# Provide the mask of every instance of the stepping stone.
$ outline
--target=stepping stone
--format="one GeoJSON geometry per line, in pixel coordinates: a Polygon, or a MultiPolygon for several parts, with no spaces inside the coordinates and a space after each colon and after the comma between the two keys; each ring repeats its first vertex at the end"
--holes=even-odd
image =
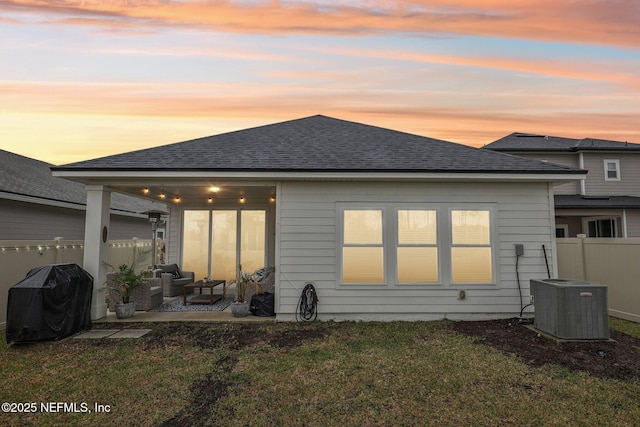
{"type": "Polygon", "coordinates": [[[118,329],[101,329],[99,330],[92,330],[81,333],[73,337],[75,339],[92,339],[105,338],[121,331],[118,329]]]}
{"type": "Polygon", "coordinates": [[[151,329],[126,329],[121,331],[120,331],[112,335],[109,335],[108,338],[114,338],[112,339],[123,338],[139,338],[152,331],[151,329]]]}

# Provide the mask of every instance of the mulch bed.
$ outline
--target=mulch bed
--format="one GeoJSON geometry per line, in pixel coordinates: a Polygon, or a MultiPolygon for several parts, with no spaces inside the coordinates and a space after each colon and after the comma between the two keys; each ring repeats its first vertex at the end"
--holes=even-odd
{"type": "Polygon", "coordinates": [[[623,380],[640,379],[640,339],[615,331],[611,331],[611,341],[604,341],[558,342],[539,333],[523,325],[519,324],[518,319],[464,322],[457,322],[452,325],[454,331],[476,338],[478,343],[496,348],[506,353],[516,355],[526,363],[533,366],[539,366],[547,364],[555,364],[563,366],[572,371],[585,371],[598,378],[623,380]]]}

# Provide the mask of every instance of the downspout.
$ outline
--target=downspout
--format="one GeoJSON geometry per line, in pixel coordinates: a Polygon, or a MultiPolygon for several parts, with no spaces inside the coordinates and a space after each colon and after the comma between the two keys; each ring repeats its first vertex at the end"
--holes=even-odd
{"type": "Polygon", "coordinates": [[[622,224],[623,238],[627,238],[628,237],[627,232],[627,222],[626,209],[623,209],[622,212],[622,224]]]}
{"type": "MultiPolygon", "coordinates": [[[[584,196],[585,194],[586,196],[586,178],[584,178],[580,180],[580,195],[584,196]]],[[[584,170],[584,159],[583,152],[579,152],[578,154],[579,158],[579,168],[584,170]]]]}

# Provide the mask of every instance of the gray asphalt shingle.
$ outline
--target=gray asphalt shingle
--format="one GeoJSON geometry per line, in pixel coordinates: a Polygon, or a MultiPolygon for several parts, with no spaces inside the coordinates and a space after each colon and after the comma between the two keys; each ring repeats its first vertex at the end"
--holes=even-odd
{"type": "MultiPolygon", "coordinates": [[[[6,151],[0,149],[0,192],[17,195],[33,197],[45,200],[65,202],[85,206],[86,200],[85,185],[65,179],[52,176],[51,169],[53,165],[37,160],[6,151]]],[[[111,208],[120,211],[136,213],[152,209],[158,209],[158,205],[142,199],[113,192],[111,208]]]]}
{"type": "Polygon", "coordinates": [[[486,149],[500,151],[543,151],[548,152],[552,151],[573,152],[583,150],[603,150],[640,151],[640,144],[625,142],[605,140],[589,138],[577,139],[515,132],[482,147],[486,149]]]}
{"type": "Polygon", "coordinates": [[[449,172],[578,173],[582,171],[558,165],[547,164],[537,161],[369,125],[341,120],[320,115],[232,132],[65,165],[53,169],[62,171],[101,170],[232,171],[321,171],[360,172],[364,171],[391,172],[449,172]]]}
{"type": "Polygon", "coordinates": [[[636,209],[640,208],[640,197],[626,196],[592,196],[570,195],[555,195],[555,208],[597,208],[636,209]]]}

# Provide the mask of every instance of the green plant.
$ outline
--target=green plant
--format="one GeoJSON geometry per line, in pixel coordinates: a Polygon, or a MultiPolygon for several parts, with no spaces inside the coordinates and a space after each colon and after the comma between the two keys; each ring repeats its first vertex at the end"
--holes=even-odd
{"type": "Polygon", "coordinates": [[[116,268],[109,264],[105,264],[115,272],[112,275],[112,282],[116,284],[116,286],[108,286],[109,280],[108,281],[107,287],[115,291],[119,294],[122,303],[129,303],[130,301],[132,291],[142,285],[147,277],[147,271],[138,271],[145,259],[145,255],[150,252],[140,249],[139,249],[134,253],[131,264],[123,264],[116,268]]]}

